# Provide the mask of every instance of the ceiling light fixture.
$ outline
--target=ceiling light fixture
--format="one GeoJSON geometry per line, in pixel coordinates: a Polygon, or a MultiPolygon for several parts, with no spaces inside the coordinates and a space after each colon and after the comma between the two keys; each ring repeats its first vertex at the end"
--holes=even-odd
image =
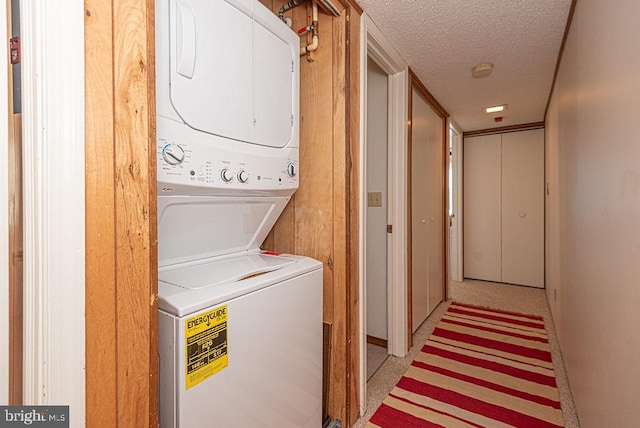
{"type": "Polygon", "coordinates": [[[481,78],[489,76],[492,72],[494,67],[494,64],[490,63],[483,63],[476,65],[472,70],[472,76],[476,78],[481,78]]]}
{"type": "Polygon", "coordinates": [[[488,113],[495,113],[500,112],[506,110],[507,106],[506,104],[504,105],[502,105],[490,107],[485,108],[485,112],[488,113]]]}

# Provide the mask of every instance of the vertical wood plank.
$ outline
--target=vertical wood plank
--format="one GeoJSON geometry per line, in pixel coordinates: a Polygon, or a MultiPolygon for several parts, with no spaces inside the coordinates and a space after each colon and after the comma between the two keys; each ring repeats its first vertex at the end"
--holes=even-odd
{"type": "MultiPolygon", "coordinates": [[[[23,275],[23,220],[22,185],[22,114],[13,114],[12,107],[12,102],[10,102],[8,163],[9,167],[9,209],[8,224],[9,234],[8,238],[9,244],[9,340],[9,405],[21,405],[23,392],[23,275]]],[[[10,90],[8,97],[12,97],[10,90]]]]}
{"type": "MultiPolygon", "coordinates": [[[[8,269],[9,329],[8,370],[8,405],[22,405],[23,392],[23,250],[22,153],[22,114],[13,114],[13,68],[9,63],[7,72],[8,100],[8,151],[7,155],[9,212],[8,213],[8,246],[9,264],[8,269]]],[[[11,26],[12,7],[11,2],[7,2],[7,39],[13,34],[11,26]]]]}
{"type": "Polygon", "coordinates": [[[117,320],[117,374],[118,422],[120,426],[157,426],[157,248],[156,219],[155,124],[155,103],[153,15],[153,0],[114,0],[113,20],[114,63],[115,173],[117,320]]]}
{"type": "Polygon", "coordinates": [[[348,295],[349,299],[348,316],[348,344],[349,348],[348,361],[349,366],[347,371],[348,381],[348,416],[347,425],[351,426],[358,418],[359,414],[360,362],[359,307],[359,240],[360,196],[359,192],[360,138],[360,33],[361,15],[352,7],[348,7],[347,12],[347,90],[347,136],[348,140],[347,163],[349,173],[347,193],[348,201],[348,229],[347,234],[348,256],[347,262],[348,272],[348,295]]]}
{"type": "Polygon", "coordinates": [[[86,220],[86,349],[91,351],[86,353],[86,426],[117,426],[116,353],[116,258],[114,242],[115,232],[114,178],[113,113],[113,87],[112,2],[103,0],[85,0],[85,134],[86,138],[85,147],[86,159],[85,172],[86,194],[85,216],[86,220]]]}
{"type": "Polygon", "coordinates": [[[92,349],[87,354],[87,426],[142,426],[157,427],[157,245],[156,220],[154,38],[153,0],[85,0],[86,112],[86,249],[87,349],[92,349]]]}
{"type": "Polygon", "coordinates": [[[348,287],[347,268],[347,236],[348,204],[347,185],[349,174],[346,163],[348,152],[346,133],[346,11],[341,16],[333,19],[333,79],[333,172],[334,188],[333,201],[334,205],[333,222],[334,281],[333,285],[334,293],[334,326],[332,362],[332,382],[335,386],[333,407],[329,407],[335,417],[347,422],[347,373],[348,369],[347,324],[348,287]]]}

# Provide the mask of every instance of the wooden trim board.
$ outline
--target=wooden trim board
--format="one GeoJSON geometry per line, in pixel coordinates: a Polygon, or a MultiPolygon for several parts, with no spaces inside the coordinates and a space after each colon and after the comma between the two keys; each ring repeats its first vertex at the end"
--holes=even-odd
{"type": "Polygon", "coordinates": [[[86,426],[116,426],[157,427],[157,257],[155,143],[154,2],[150,0],[85,0],[86,136],[86,326],[86,348],[91,350],[86,357],[86,426]]]}
{"type": "Polygon", "coordinates": [[[359,332],[360,306],[359,274],[360,270],[359,226],[360,222],[360,180],[360,80],[361,69],[360,54],[361,20],[360,11],[350,3],[350,7],[346,8],[346,36],[347,46],[345,74],[347,79],[346,90],[347,106],[346,117],[346,131],[347,199],[347,289],[348,300],[347,313],[347,323],[348,351],[347,355],[348,413],[348,424],[352,425],[359,417],[360,390],[360,336],[359,332]]]}
{"type": "Polygon", "coordinates": [[[448,113],[420,80],[410,67],[409,71],[410,79],[413,85],[415,85],[415,89],[434,110],[438,115],[444,119],[450,115],[448,113]]]}
{"type": "Polygon", "coordinates": [[[543,122],[536,122],[523,124],[492,128],[485,129],[473,131],[464,132],[462,138],[484,135],[505,133],[508,132],[512,132],[544,128],[546,122],[542,121],[543,122]]]}
{"type": "Polygon", "coordinates": [[[388,343],[387,339],[383,339],[368,335],[367,336],[367,343],[378,346],[386,348],[388,347],[388,343]]]}
{"type": "Polygon", "coordinates": [[[572,0],[569,13],[568,15],[564,33],[557,59],[552,82],[543,118],[546,120],[546,118],[549,107],[555,87],[559,71],[560,66],[565,48],[576,7],[577,3],[577,0],[572,0]]]}
{"type": "Polygon", "coordinates": [[[412,227],[411,223],[412,217],[412,134],[413,102],[413,85],[414,75],[410,73],[409,78],[408,95],[407,144],[407,199],[407,237],[406,241],[407,249],[407,338],[407,352],[413,346],[412,315],[413,315],[412,306],[413,299],[412,298],[412,271],[413,267],[412,254],[413,256],[412,246],[413,242],[412,237],[412,227]]]}

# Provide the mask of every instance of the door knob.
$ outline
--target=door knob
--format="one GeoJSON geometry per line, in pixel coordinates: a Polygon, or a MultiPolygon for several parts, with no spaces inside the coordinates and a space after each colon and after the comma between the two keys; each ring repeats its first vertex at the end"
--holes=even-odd
{"type": "Polygon", "coordinates": [[[519,217],[524,218],[526,217],[526,213],[524,212],[520,212],[519,215],[519,217]]]}
{"type": "Polygon", "coordinates": [[[422,219],[421,222],[422,224],[426,224],[426,219],[422,219]]]}

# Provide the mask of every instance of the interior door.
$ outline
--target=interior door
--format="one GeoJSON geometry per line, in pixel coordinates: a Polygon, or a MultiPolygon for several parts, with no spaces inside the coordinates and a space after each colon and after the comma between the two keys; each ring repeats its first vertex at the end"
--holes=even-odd
{"type": "Polygon", "coordinates": [[[444,264],[445,260],[444,247],[445,238],[444,219],[444,191],[445,187],[443,169],[444,165],[443,152],[444,133],[445,125],[444,120],[429,107],[427,112],[429,120],[427,149],[428,165],[427,169],[428,179],[425,186],[428,190],[428,268],[429,274],[428,285],[428,310],[430,314],[443,299],[444,291],[444,264]]]}
{"type": "Polygon", "coordinates": [[[502,134],[502,282],[544,288],[544,136],[544,129],[526,131],[502,134]]]}
{"type": "Polygon", "coordinates": [[[464,277],[473,279],[500,282],[502,270],[501,229],[501,200],[502,196],[501,159],[501,136],[500,134],[464,138],[464,277]]]}
{"type": "Polygon", "coordinates": [[[430,108],[420,96],[417,91],[413,90],[412,97],[411,142],[411,278],[412,334],[416,331],[429,314],[429,295],[428,291],[429,281],[429,239],[430,213],[428,205],[429,195],[430,164],[429,159],[429,144],[430,108]]]}
{"type": "Polygon", "coordinates": [[[465,231],[464,254],[465,278],[539,287],[544,287],[544,131],[539,129],[466,138],[464,153],[464,202],[465,210],[464,223],[465,231]]]}

